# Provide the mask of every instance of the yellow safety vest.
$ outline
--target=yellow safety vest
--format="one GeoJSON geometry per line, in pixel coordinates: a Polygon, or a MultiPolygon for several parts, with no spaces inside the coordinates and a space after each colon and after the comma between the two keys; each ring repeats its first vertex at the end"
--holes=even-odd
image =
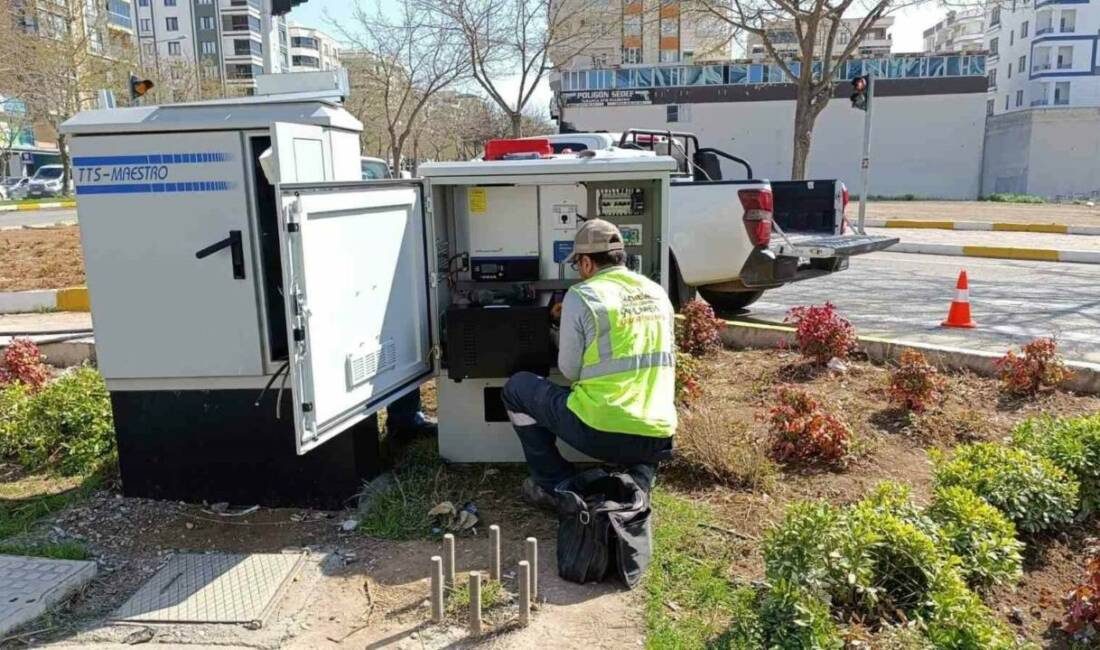
{"type": "Polygon", "coordinates": [[[677,418],[674,401],[675,391],[673,312],[667,297],[659,285],[623,267],[615,267],[604,271],[570,288],[591,311],[596,325],[596,337],[584,350],[579,378],[573,385],[567,404],[569,409],[589,426],[602,431],[657,437],[670,437],[676,432],[677,418]]]}

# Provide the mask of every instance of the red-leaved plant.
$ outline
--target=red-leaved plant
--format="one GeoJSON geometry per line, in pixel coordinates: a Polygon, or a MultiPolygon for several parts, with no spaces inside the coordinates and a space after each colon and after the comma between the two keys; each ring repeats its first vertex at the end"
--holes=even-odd
{"type": "Polygon", "coordinates": [[[695,299],[683,306],[680,313],[682,318],[678,319],[676,327],[676,342],[680,351],[696,356],[703,356],[721,348],[721,333],[726,323],[721,319],[716,317],[711,306],[700,299],[695,299]]]}
{"type": "Polygon", "coordinates": [[[1069,591],[1064,597],[1065,613],[1063,628],[1066,632],[1082,640],[1091,639],[1095,641],[1100,635],[1100,547],[1094,539],[1086,565],[1084,580],[1069,591]]]}
{"type": "Polygon", "coordinates": [[[889,390],[890,399],[903,408],[917,412],[923,412],[927,406],[938,398],[944,382],[936,367],[929,363],[921,352],[910,349],[902,352],[898,367],[892,372],[889,390]]]}
{"type": "Polygon", "coordinates": [[[832,358],[845,359],[856,346],[856,337],[852,324],[837,312],[835,306],[828,302],[819,306],[801,306],[790,309],[783,322],[795,324],[796,330],[796,337],[801,354],[812,359],[819,364],[827,364],[832,358]]]}
{"type": "Polygon", "coordinates": [[[18,382],[24,384],[33,390],[40,388],[48,381],[49,373],[45,363],[45,358],[41,353],[37,345],[28,339],[18,338],[11,341],[5,350],[0,368],[0,385],[9,383],[18,382]]]}
{"type": "Polygon", "coordinates": [[[702,394],[702,389],[700,378],[700,363],[695,357],[683,352],[677,352],[675,358],[675,394],[677,403],[687,405],[702,394]]]}
{"type": "Polygon", "coordinates": [[[1017,355],[1012,349],[994,363],[1000,374],[1002,390],[1012,395],[1033,395],[1043,388],[1057,386],[1072,375],[1057,351],[1057,342],[1052,338],[1037,338],[1022,347],[1022,355],[1017,355]]]}
{"type": "Polygon", "coordinates": [[[799,388],[788,386],[780,386],[775,393],[777,404],[769,409],[768,420],[771,435],[770,456],[778,462],[838,462],[847,456],[850,443],[851,433],[847,425],[832,414],[826,411],[821,402],[799,388]]]}

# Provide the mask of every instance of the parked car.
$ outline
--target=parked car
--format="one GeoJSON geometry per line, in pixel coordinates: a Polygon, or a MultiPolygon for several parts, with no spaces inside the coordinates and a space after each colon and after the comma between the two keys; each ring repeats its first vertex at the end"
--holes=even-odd
{"type": "Polygon", "coordinates": [[[389,179],[393,177],[386,161],[378,158],[368,157],[361,157],[361,166],[362,180],[368,180],[389,179]]]}
{"type": "Polygon", "coordinates": [[[46,165],[39,168],[31,179],[26,192],[26,198],[46,198],[59,196],[64,193],[63,182],[64,169],[62,165],[46,165]]]}
{"type": "Polygon", "coordinates": [[[27,189],[31,180],[27,177],[10,177],[0,182],[0,197],[9,200],[18,200],[26,198],[27,189]]]}

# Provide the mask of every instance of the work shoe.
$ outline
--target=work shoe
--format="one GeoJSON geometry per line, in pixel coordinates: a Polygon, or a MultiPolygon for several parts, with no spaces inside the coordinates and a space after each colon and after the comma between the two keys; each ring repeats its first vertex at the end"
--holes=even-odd
{"type": "Polygon", "coordinates": [[[524,481],[522,485],[521,492],[522,499],[528,504],[547,511],[556,513],[558,508],[556,498],[535,482],[532,478],[528,477],[524,481]]]}

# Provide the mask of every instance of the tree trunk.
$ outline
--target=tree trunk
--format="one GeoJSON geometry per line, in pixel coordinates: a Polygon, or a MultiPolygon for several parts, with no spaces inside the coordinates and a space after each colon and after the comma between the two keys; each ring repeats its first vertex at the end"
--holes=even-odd
{"type": "Polygon", "coordinates": [[[800,91],[796,104],[796,111],[794,123],[792,164],[791,171],[791,180],[798,180],[804,179],[806,175],[806,167],[812,143],[812,133],[816,119],[809,97],[802,96],[808,94],[800,91]]]}
{"type": "Polygon", "coordinates": [[[67,136],[59,132],[57,136],[57,142],[60,156],[60,160],[63,167],[62,186],[61,192],[63,196],[69,196],[70,192],[69,185],[71,177],[70,160],[69,153],[67,150],[67,136]]]}
{"type": "Polygon", "coordinates": [[[512,137],[517,138],[522,137],[522,114],[518,111],[513,112],[509,112],[509,116],[511,123],[511,131],[512,137]]]}

